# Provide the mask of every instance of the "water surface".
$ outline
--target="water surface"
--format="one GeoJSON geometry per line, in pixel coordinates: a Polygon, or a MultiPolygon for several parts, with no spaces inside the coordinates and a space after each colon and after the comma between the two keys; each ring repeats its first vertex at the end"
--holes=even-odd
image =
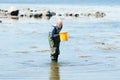
{"type": "MultiPolygon", "coordinates": [[[[50,51],[48,41],[48,33],[51,28],[52,28],[51,25],[56,23],[56,20],[60,17],[53,17],[49,20],[42,18],[43,19],[25,18],[20,18],[17,20],[5,18],[0,18],[1,21],[2,19],[2,23],[0,23],[0,79],[3,80],[37,80],[75,80],[79,79],[84,80],[97,80],[95,79],[104,80],[119,80],[120,78],[119,74],[120,72],[120,64],[119,60],[120,60],[119,56],[120,50],[120,19],[118,18],[119,14],[119,13],[113,12],[118,10],[120,6],[103,6],[105,7],[97,6],[84,6],[75,6],[77,7],[72,7],[76,10],[72,12],[78,12],[81,10],[82,12],[97,11],[103,11],[108,14],[107,15],[107,16],[103,18],[87,17],[81,17],[76,18],[70,17],[61,17],[63,18],[64,26],[62,31],[64,31],[68,32],[69,36],[69,40],[66,42],[61,42],[60,50],[61,52],[58,63],[52,63],[51,64],[49,55],[50,51]]],[[[63,7],[64,11],[61,8],[61,6],[54,8],[50,5],[48,5],[50,9],[52,9],[51,8],[59,13],[61,11],[66,12],[70,11],[71,7],[65,6],[63,7]]],[[[34,9],[36,7],[40,8],[42,6],[26,5],[17,5],[13,4],[19,8],[23,8],[26,6],[34,9]]],[[[5,7],[9,7],[10,4],[5,7]]]]}

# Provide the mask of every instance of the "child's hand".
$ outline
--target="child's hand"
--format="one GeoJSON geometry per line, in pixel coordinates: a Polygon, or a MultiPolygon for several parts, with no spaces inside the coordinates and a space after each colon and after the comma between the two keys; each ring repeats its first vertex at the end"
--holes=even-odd
{"type": "Polygon", "coordinates": [[[59,36],[59,34],[55,34],[55,37],[59,36]]]}

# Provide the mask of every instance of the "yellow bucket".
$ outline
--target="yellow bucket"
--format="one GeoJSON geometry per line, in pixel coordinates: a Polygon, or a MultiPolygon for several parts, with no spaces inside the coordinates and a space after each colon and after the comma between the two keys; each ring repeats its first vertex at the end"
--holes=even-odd
{"type": "Polygon", "coordinates": [[[68,39],[68,33],[66,32],[60,32],[60,40],[63,41],[67,41],[68,39]]]}

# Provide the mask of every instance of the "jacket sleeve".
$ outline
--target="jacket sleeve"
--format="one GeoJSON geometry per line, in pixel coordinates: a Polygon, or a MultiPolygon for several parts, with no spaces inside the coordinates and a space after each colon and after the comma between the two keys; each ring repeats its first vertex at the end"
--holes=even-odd
{"type": "Polygon", "coordinates": [[[51,36],[54,37],[55,37],[55,27],[52,31],[51,36]]]}

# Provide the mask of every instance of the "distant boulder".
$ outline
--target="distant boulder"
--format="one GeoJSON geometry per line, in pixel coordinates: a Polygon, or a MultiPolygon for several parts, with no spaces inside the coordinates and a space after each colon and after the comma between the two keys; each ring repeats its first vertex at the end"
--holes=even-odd
{"type": "Polygon", "coordinates": [[[51,12],[52,16],[55,16],[57,14],[55,12],[51,12]]]}
{"type": "Polygon", "coordinates": [[[10,10],[9,8],[8,13],[12,16],[18,16],[19,14],[19,10],[15,7],[10,7],[10,10]]]}
{"type": "Polygon", "coordinates": [[[13,11],[9,14],[12,16],[18,16],[19,12],[19,10],[15,10],[17,11],[13,11]]]}
{"type": "Polygon", "coordinates": [[[41,18],[43,14],[41,13],[39,14],[34,14],[34,18],[41,18]]]}
{"type": "Polygon", "coordinates": [[[24,17],[24,14],[21,14],[20,17],[24,17]]]}
{"type": "Polygon", "coordinates": [[[76,14],[73,16],[78,17],[79,17],[79,14],[76,14]]]}
{"type": "Polygon", "coordinates": [[[62,16],[62,14],[58,14],[58,16],[62,16]]]}
{"type": "Polygon", "coordinates": [[[46,14],[46,16],[51,17],[52,15],[50,11],[47,11],[46,14]]]}
{"type": "Polygon", "coordinates": [[[73,16],[72,12],[71,14],[70,12],[69,16],[73,16]]]}
{"type": "Polygon", "coordinates": [[[99,11],[95,13],[96,18],[98,18],[106,16],[106,14],[102,12],[99,12],[99,11]]]}
{"type": "Polygon", "coordinates": [[[2,23],[1,19],[0,22],[1,23],[2,23]]]}
{"type": "Polygon", "coordinates": [[[70,14],[66,13],[65,12],[64,16],[68,16],[70,14]]]}

